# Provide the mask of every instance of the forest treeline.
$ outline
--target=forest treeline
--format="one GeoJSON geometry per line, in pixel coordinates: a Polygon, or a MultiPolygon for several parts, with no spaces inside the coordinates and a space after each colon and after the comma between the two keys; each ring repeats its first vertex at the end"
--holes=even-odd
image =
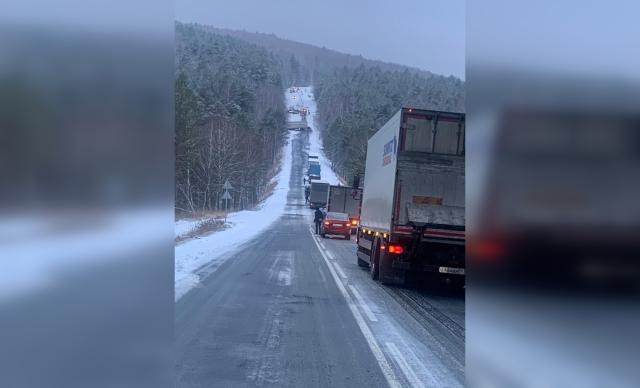
{"type": "Polygon", "coordinates": [[[175,133],[176,181],[175,203],[177,212],[192,212],[216,210],[225,207],[221,199],[225,181],[229,180],[234,189],[230,191],[235,206],[242,209],[251,207],[261,200],[275,171],[285,133],[285,108],[283,98],[283,85],[281,65],[276,57],[263,48],[226,36],[210,33],[196,25],[176,23],[175,133]]]}
{"type": "Polygon", "coordinates": [[[464,82],[454,77],[439,76],[423,70],[363,58],[309,45],[280,39],[272,35],[241,32],[231,33],[207,26],[177,23],[176,28],[175,122],[176,126],[176,211],[191,212],[216,210],[225,205],[220,200],[223,184],[228,178],[233,187],[233,203],[241,209],[252,207],[262,199],[275,172],[285,136],[284,125],[286,117],[283,93],[287,87],[313,84],[318,107],[318,122],[321,126],[324,148],[337,173],[348,180],[355,174],[363,171],[367,139],[402,106],[453,111],[464,111],[464,82]]]}
{"type": "Polygon", "coordinates": [[[321,75],[315,82],[315,95],[318,107],[320,124],[323,128],[322,137],[325,152],[332,162],[334,170],[340,175],[350,181],[353,175],[364,172],[367,140],[376,131],[402,107],[407,107],[460,112],[464,112],[464,83],[457,78],[432,75],[423,75],[408,71],[386,71],[379,68],[361,65],[355,68],[342,67],[321,75]]]}
{"type": "Polygon", "coordinates": [[[311,85],[317,76],[333,69],[345,67],[356,68],[362,65],[366,67],[377,67],[384,71],[406,71],[426,77],[434,74],[429,71],[399,64],[365,58],[361,55],[347,54],[327,48],[281,38],[273,34],[269,34],[219,28],[208,26],[203,26],[206,30],[222,35],[227,35],[238,38],[244,41],[256,44],[283,58],[289,58],[294,57],[299,66],[298,82],[305,85],[311,85]]]}

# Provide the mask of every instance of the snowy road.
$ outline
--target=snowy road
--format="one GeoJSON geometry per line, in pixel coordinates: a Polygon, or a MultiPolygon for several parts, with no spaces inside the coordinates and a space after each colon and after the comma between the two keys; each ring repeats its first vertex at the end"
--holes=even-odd
{"type": "MultiPolygon", "coordinates": [[[[210,262],[216,262],[215,269],[198,273],[199,281],[176,302],[176,386],[186,387],[235,386],[278,386],[335,387],[372,386],[455,387],[464,385],[464,296],[436,290],[417,290],[385,287],[371,280],[366,269],[357,267],[354,241],[319,239],[310,231],[312,212],[304,204],[302,179],[308,152],[321,155],[323,179],[335,182],[319,146],[316,128],[311,132],[292,132],[288,158],[291,162],[287,174],[286,202],[278,219],[238,248],[227,253],[224,260],[218,260],[213,247],[210,262]]],[[[315,111],[308,88],[301,88],[296,99],[315,111]]]]}

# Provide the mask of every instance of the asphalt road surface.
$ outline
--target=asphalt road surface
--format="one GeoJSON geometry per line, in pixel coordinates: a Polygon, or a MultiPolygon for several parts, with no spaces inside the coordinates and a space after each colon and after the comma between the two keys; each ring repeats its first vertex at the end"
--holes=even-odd
{"type": "Polygon", "coordinates": [[[354,241],[321,239],[311,232],[312,210],[304,205],[303,171],[308,149],[308,133],[294,133],[292,137],[293,159],[287,210],[272,227],[238,250],[234,256],[202,280],[200,285],[181,298],[176,305],[176,386],[185,387],[267,386],[314,387],[380,387],[384,386],[453,387],[464,385],[464,294],[436,287],[407,288],[387,287],[371,281],[367,270],[357,267],[354,241]]]}

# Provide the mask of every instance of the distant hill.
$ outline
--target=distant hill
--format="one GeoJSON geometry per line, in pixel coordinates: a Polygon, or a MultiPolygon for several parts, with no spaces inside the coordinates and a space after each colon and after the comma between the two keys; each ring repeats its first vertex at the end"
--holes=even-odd
{"type": "MultiPolygon", "coordinates": [[[[399,64],[375,60],[367,59],[359,55],[348,54],[327,48],[280,38],[273,34],[269,34],[219,28],[203,25],[202,28],[217,34],[231,36],[266,48],[270,51],[284,57],[294,56],[300,64],[301,68],[309,70],[313,72],[330,70],[333,68],[342,67],[355,68],[361,65],[368,67],[377,67],[384,71],[403,71],[407,70],[412,73],[427,77],[435,76],[442,77],[429,71],[399,64]]],[[[447,78],[456,78],[452,76],[447,78]]]]}

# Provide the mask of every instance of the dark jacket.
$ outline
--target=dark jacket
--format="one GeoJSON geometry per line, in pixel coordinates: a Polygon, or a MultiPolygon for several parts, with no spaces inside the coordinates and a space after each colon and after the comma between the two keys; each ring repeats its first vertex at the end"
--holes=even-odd
{"type": "Polygon", "coordinates": [[[315,211],[314,218],[314,222],[322,222],[324,215],[320,209],[316,209],[315,211]]]}

